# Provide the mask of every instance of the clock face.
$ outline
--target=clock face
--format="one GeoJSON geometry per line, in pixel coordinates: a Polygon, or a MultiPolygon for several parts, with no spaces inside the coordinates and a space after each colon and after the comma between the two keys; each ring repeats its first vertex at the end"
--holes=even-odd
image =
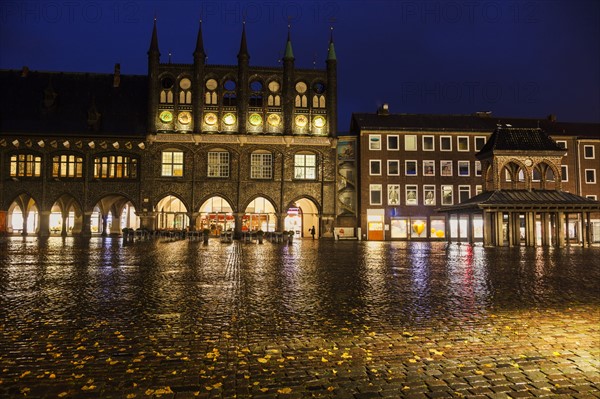
{"type": "Polygon", "coordinates": [[[325,126],[325,118],[322,116],[315,116],[313,120],[313,125],[317,128],[321,128],[325,126]]]}
{"type": "Polygon", "coordinates": [[[267,121],[269,124],[270,125],[276,127],[280,125],[281,119],[280,115],[276,114],[270,114],[267,119],[267,121]]]}
{"type": "Polygon", "coordinates": [[[231,125],[235,124],[236,120],[236,119],[235,115],[231,113],[226,113],[223,118],[223,122],[227,125],[231,125]]]}
{"type": "Polygon", "coordinates": [[[182,112],[181,111],[178,115],[178,122],[185,125],[190,123],[192,118],[190,112],[186,111],[182,112]]]}
{"type": "Polygon", "coordinates": [[[250,115],[249,120],[250,124],[254,126],[260,126],[262,123],[262,119],[261,115],[257,114],[258,113],[254,113],[250,115]]]}
{"type": "Polygon", "coordinates": [[[304,127],[306,126],[308,122],[308,118],[306,116],[302,115],[297,115],[295,119],[295,124],[299,127],[304,127]]]}
{"type": "Polygon", "coordinates": [[[213,125],[217,122],[217,118],[216,114],[212,113],[206,113],[204,117],[204,122],[208,125],[213,125]]]}
{"type": "Polygon", "coordinates": [[[191,87],[191,83],[190,79],[186,78],[182,78],[180,82],[180,88],[184,90],[186,90],[190,88],[191,87]]]}
{"type": "Polygon", "coordinates": [[[169,111],[162,111],[159,116],[159,118],[162,122],[167,123],[171,122],[173,120],[173,116],[171,112],[169,111]]]}

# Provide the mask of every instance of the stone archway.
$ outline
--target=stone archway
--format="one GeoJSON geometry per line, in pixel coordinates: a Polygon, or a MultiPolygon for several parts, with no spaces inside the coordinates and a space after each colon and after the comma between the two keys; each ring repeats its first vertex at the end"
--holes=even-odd
{"type": "Polygon", "coordinates": [[[311,237],[310,229],[315,228],[315,237],[320,237],[320,218],[318,205],[311,199],[304,197],[295,201],[288,207],[286,216],[284,222],[284,230],[293,230],[298,237],[311,237]]]}
{"type": "Polygon", "coordinates": [[[15,199],[8,208],[7,217],[7,229],[9,233],[16,234],[27,235],[31,233],[37,233],[39,228],[39,211],[36,201],[29,195],[24,193],[15,198],[15,199]]]}

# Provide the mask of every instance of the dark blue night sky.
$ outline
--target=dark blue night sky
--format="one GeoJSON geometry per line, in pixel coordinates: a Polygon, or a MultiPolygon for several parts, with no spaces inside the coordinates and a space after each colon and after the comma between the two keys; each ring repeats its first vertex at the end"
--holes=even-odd
{"type": "Polygon", "coordinates": [[[115,63],[120,63],[122,74],[145,74],[153,19],[156,14],[161,61],[168,62],[170,52],[173,63],[191,63],[200,17],[203,21],[203,36],[209,64],[237,64],[242,21],[245,17],[251,66],[275,66],[282,57],[289,23],[297,68],[323,68],[332,24],[338,61],[339,131],[348,130],[351,112],[373,112],[384,102],[389,103],[392,113],[470,114],[477,111],[492,111],[495,116],[543,118],[555,113],[559,121],[600,122],[600,1],[400,1],[140,1],[16,1],[5,0],[0,3],[0,69],[20,69],[25,65],[32,70],[112,73],[115,63]]]}

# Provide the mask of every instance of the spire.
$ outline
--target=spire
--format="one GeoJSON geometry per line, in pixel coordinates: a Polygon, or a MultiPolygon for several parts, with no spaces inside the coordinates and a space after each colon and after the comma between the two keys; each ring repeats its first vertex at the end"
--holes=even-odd
{"type": "Polygon", "coordinates": [[[294,58],[291,41],[291,25],[288,25],[288,33],[285,51],[284,60],[294,60],[294,58]]]}
{"type": "Polygon", "coordinates": [[[246,36],[245,25],[245,21],[243,21],[243,27],[241,40],[240,49],[238,54],[238,58],[242,56],[245,56],[249,58],[249,53],[248,53],[246,36]]]}
{"type": "Polygon", "coordinates": [[[156,16],[154,19],[154,23],[150,47],[148,53],[149,55],[152,51],[153,52],[159,53],[158,40],[157,35],[156,16]]]}
{"type": "Polygon", "coordinates": [[[196,47],[193,54],[195,57],[198,56],[202,58],[203,61],[206,57],[206,54],[204,49],[202,31],[202,20],[200,19],[196,45],[196,47]]]}
{"type": "Polygon", "coordinates": [[[331,28],[331,32],[329,45],[328,54],[327,60],[336,60],[336,55],[334,47],[333,36],[333,25],[331,28]]]}

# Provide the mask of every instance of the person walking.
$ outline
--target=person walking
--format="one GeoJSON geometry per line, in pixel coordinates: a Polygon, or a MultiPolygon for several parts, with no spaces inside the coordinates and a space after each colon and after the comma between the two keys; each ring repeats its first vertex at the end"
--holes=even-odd
{"type": "Polygon", "coordinates": [[[316,231],[314,226],[314,224],[310,230],[310,233],[312,236],[313,241],[315,239],[315,235],[316,231]]]}

